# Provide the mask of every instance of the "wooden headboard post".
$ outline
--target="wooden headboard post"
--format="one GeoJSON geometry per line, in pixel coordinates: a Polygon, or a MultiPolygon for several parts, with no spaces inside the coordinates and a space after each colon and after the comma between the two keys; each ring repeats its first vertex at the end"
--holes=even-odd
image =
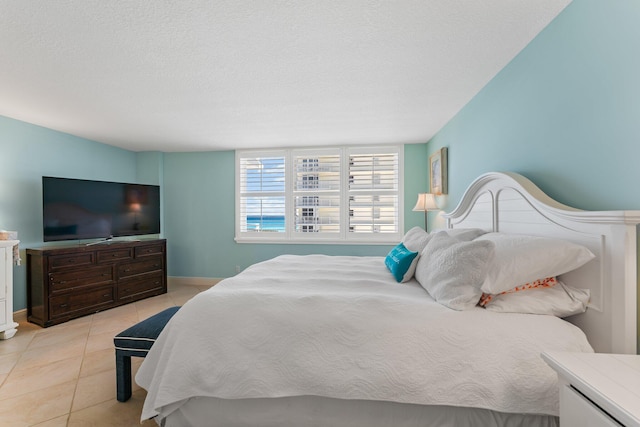
{"type": "Polygon", "coordinates": [[[634,354],[638,352],[637,301],[638,294],[636,241],[637,226],[640,222],[640,211],[584,211],[567,206],[550,198],[528,179],[518,174],[492,172],[480,176],[469,186],[458,205],[453,211],[444,215],[448,228],[479,228],[490,231],[551,237],[576,242],[589,248],[597,257],[584,266],[559,278],[569,286],[591,289],[591,300],[587,312],[566,319],[582,329],[597,352],[634,354]]]}

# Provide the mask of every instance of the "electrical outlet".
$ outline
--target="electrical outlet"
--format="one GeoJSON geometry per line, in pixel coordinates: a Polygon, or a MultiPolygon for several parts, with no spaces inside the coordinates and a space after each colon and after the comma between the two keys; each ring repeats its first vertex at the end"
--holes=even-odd
{"type": "Polygon", "coordinates": [[[236,273],[240,273],[241,271],[241,269],[239,265],[236,265],[235,268],[236,273]]]}

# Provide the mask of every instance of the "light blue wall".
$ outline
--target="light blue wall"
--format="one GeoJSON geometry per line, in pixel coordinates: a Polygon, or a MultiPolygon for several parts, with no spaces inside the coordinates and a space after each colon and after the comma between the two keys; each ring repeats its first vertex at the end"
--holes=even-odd
{"type": "Polygon", "coordinates": [[[136,155],[136,171],[137,183],[141,183],[155,185],[162,185],[163,177],[163,166],[164,154],[160,152],[138,152],[136,155]]]}
{"type": "Polygon", "coordinates": [[[160,195],[161,203],[160,216],[161,220],[160,224],[161,236],[164,237],[164,200],[163,187],[162,189],[164,178],[164,154],[161,152],[138,152],[136,155],[136,183],[155,185],[161,185],[161,190],[160,195]]]}
{"type": "Polygon", "coordinates": [[[515,171],[528,177],[550,196],[566,204],[587,210],[640,209],[640,46],[640,0],[575,0],[506,67],[440,132],[427,144],[430,153],[443,146],[448,146],[450,194],[446,199],[448,211],[453,208],[466,188],[476,176],[489,171],[515,171]]]}
{"type": "MultiPolygon", "coordinates": [[[[234,242],[235,220],[235,154],[232,150],[223,152],[164,153],[165,236],[168,241],[168,268],[170,276],[203,277],[228,277],[234,275],[236,265],[243,269],[252,264],[285,253],[305,254],[318,253],[337,255],[385,255],[391,247],[387,245],[316,245],[238,244],[234,242]]],[[[423,214],[411,212],[418,193],[427,191],[426,143],[405,146],[405,229],[424,224],[423,214]]]]}
{"type": "MultiPolygon", "coordinates": [[[[19,121],[0,116],[0,229],[4,229],[18,231],[22,248],[42,246],[42,203],[41,180],[42,176],[56,176],[74,178],[131,182],[135,182],[137,166],[135,153],[19,121]]],[[[26,308],[26,258],[22,250],[23,265],[14,269],[14,311],[26,308]]]]}

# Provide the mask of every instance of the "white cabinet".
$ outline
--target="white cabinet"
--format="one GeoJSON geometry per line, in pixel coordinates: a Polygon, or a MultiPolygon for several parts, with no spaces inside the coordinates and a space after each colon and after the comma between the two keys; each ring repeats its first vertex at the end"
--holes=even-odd
{"type": "Polygon", "coordinates": [[[560,418],[562,427],[569,427],[573,426],[578,427],[621,427],[614,419],[570,385],[564,383],[560,389],[560,418]]]}
{"type": "Polygon", "coordinates": [[[13,240],[0,240],[0,339],[8,339],[14,336],[17,331],[18,324],[13,321],[13,247],[19,243],[19,241],[13,240]]]}
{"type": "Polygon", "coordinates": [[[560,385],[560,427],[604,427],[613,426],[640,427],[640,355],[558,352],[542,353],[542,358],[557,372],[560,385]]]}

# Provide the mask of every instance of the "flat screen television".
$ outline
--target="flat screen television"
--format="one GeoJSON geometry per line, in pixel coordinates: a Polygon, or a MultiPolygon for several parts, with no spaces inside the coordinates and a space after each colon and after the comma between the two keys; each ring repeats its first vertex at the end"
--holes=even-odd
{"type": "Polygon", "coordinates": [[[154,234],[160,234],[160,186],[51,177],[42,177],[43,212],[43,238],[44,242],[53,241],[91,239],[154,234]]]}

